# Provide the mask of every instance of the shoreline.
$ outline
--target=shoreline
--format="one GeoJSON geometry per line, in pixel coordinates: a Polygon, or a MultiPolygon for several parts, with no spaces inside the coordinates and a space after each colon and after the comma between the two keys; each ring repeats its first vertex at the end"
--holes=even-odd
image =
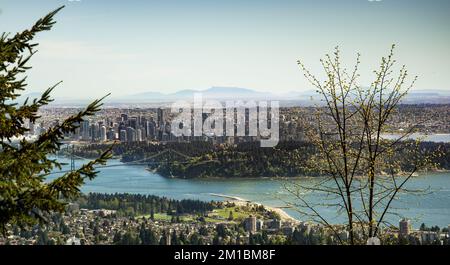
{"type": "MultiPolygon", "coordinates": [[[[261,177],[219,177],[215,176],[201,177],[194,177],[188,178],[178,177],[174,175],[168,176],[159,173],[157,169],[146,168],[147,171],[156,174],[160,175],[162,177],[170,179],[196,180],[210,180],[214,181],[216,180],[220,181],[227,180],[262,180],[285,181],[299,180],[310,179],[314,179],[327,177],[322,175],[318,176],[309,176],[305,175],[295,176],[283,176],[261,177]]],[[[450,173],[450,169],[433,169],[431,170],[426,170],[418,172],[413,173],[412,177],[416,178],[425,176],[429,175],[445,173],[450,173]]],[[[409,175],[409,173],[400,172],[394,176],[398,177],[404,177],[409,175]]],[[[389,177],[389,174],[378,174],[377,177],[389,177]]],[[[360,179],[364,177],[359,176],[354,177],[360,179]]]]}
{"type": "Polygon", "coordinates": [[[282,209],[278,207],[274,207],[255,202],[236,196],[227,195],[225,194],[209,193],[209,195],[223,198],[228,199],[224,201],[227,202],[234,203],[237,205],[241,206],[245,206],[247,203],[259,206],[262,206],[269,211],[273,211],[279,215],[282,221],[288,221],[297,224],[301,221],[293,217],[287,213],[282,209]]]}
{"type": "MultiPolygon", "coordinates": [[[[310,175],[286,176],[281,176],[259,177],[246,177],[242,176],[236,177],[219,177],[215,176],[201,177],[195,177],[187,178],[179,177],[174,175],[168,176],[162,174],[158,172],[156,168],[152,169],[146,166],[145,170],[151,173],[156,174],[162,177],[169,179],[197,180],[252,180],[262,180],[285,181],[309,179],[321,178],[325,177],[320,175],[316,176],[310,175]]],[[[450,169],[432,169],[428,170],[425,170],[414,173],[412,177],[423,177],[427,175],[439,174],[444,173],[450,173],[450,169]]],[[[111,159],[118,161],[121,165],[125,166],[129,166],[126,162],[122,162],[119,156],[115,156],[111,159]]],[[[407,176],[409,173],[400,172],[395,176],[402,177],[407,176]]],[[[389,174],[380,174],[377,176],[384,177],[389,176],[389,174]]],[[[96,157],[91,158],[82,158],[87,160],[95,159],[96,157]]],[[[65,153],[60,155],[64,157],[68,157],[65,153]]],[[[80,158],[75,158],[75,160],[83,160],[80,158]]],[[[355,178],[362,178],[359,176],[355,176],[355,178]]],[[[59,158],[59,155],[55,156],[59,158]]]]}

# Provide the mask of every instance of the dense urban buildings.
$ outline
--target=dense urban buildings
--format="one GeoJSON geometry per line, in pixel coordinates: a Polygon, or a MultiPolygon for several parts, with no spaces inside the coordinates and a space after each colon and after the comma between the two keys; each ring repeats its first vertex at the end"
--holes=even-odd
{"type": "MultiPolygon", "coordinates": [[[[214,143],[227,143],[231,144],[262,139],[258,134],[249,136],[249,110],[247,109],[245,115],[245,128],[246,136],[205,134],[201,136],[194,136],[193,132],[188,136],[175,136],[172,132],[172,120],[176,114],[166,108],[130,109],[106,108],[91,119],[83,121],[75,134],[67,135],[66,140],[85,142],[102,142],[118,140],[122,142],[161,141],[176,141],[180,142],[187,141],[210,141],[214,143]]],[[[450,133],[450,105],[401,105],[390,121],[390,133],[395,134],[402,133],[414,127],[416,132],[422,134],[450,133]]],[[[305,138],[305,129],[315,123],[315,108],[309,107],[280,108],[279,126],[280,130],[280,141],[287,140],[301,140],[305,138]]],[[[48,108],[40,110],[42,117],[38,124],[29,124],[29,136],[38,135],[47,128],[57,123],[78,110],[73,108],[48,108]]],[[[203,122],[209,115],[203,113],[203,122]]],[[[239,120],[235,120],[235,128],[239,125],[239,120]]],[[[224,127],[227,119],[223,119],[224,127]]]]}

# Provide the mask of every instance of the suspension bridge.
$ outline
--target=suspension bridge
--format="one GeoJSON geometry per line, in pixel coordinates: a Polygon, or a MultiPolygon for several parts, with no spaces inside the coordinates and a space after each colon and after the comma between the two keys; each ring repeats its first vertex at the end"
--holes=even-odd
{"type": "MultiPolygon", "coordinates": [[[[118,167],[126,165],[145,165],[150,166],[175,163],[180,164],[192,164],[192,157],[170,148],[167,149],[152,155],[141,158],[136,160],[123,162],[119,164],[102,165],[94,167],[97,169],[105,168],[118,167]],[[173,162],[176,157],[184,159],[184,161],[179,161],[173,162]]],[[[90,159],[75,154],[74,145],[69,145],[71,146],[66,147],[66,152],[70,150],[70,155],[69,153],[70,161],[70,170],[55,171],[48,174],[55,174],[66,173],[71,172],[76,170],[75,163],[75,159],[90,159]]],[[[195,161],[195,164],[198,165],[218,161],[217,159],[209,159],[207,160],[199,161],[195,161]]]]}

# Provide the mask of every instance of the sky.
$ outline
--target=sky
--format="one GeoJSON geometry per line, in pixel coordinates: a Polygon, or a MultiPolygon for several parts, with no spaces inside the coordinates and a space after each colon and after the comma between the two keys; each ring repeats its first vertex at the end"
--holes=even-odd
{"type": "Polygon", "coordinates": [[[351,69],[357,52],[361,52],[361,73],[360,84],[367,85],[374,79],[372,72],[379,64],[381,56],[386,56],[392,43],[397,44],[396,55],[399,66],[406,64],[411,74],[420,76],[415,89],[430,89],[449,90],[450,62],[450,0],[359,0],[233,1],[184,1],[52,0],[0,0],[0,32],[18,32],[30,27],[36,20],[61,5],[67,6],[56,16],[57,23],[51,31],[42,33],[35,39],[39,43],[38,52],[31,61],[33,68],[28,75],[29,92],[41,91],[63,79],[63,84],[56,89],[53,96],[73,98],[95,98],[112,92],[113,97],[151,91],[170,93],[185,89],[206,89],[212,86],[228,86],[250,88],[258,91],[276,93],[289,93],[293,91],[306,91],[312,89],[295,62],[300,58],[313,73],[322,74],[319,59],[339,44],[344,62],[351,69]]]}

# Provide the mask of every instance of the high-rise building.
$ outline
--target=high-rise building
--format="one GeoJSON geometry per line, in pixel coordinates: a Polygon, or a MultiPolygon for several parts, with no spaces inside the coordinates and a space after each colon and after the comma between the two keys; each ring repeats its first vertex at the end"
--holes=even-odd
{"type": "Polygon", "coordinates": [[[340,231],[338,235],[339,235],[339,239],[343,241],[347,241],[349,238],[349,232],[346,230],[342,230],[344,231],[340,231]]]}
{"type": "Polygon", "coordinates": [[[92,124],[90,127],[90,131],[91,141],[97,141],[100,137],[99,132],[99,128],[98,124],[92,124]]]}
{"type": "Polygon", "coordinates": [[[155,139],[156,133],[156,125],[154,121],[152,120],[146,122],[146,137],[149,139],[155,139]]]}
{"type": "Polygon", "coordinates": [[[450,245],[450,223],[448,226],[447,237],[448,243],[446,244],[450,245]]]}
{"type": "Polygon", "coordinates": [[[256,230],[258,231],[262,230],[264,225],[264,221],[260,219],[257,219],[256,222],[256,230]]]}
{"type": "Polygon", "coordinates": [[[127,142],[127,131],[125,129],[121,129],[123,130],[120,130],[119,135],[119,140],[122,142],[127,142]]]}
{"type": "Polygon", "coordinates": [[[158,125],[159,127],[163,127],[164,126],[166,117],[165,116],[165,110],[162,108],[158,108],[157,111],[157,119],[158,125]]]}
{"type": "Polygon", "coordinates": [[[138,127],[138,118],[136,117],[131,117],[129,120],[129,126],[133,128],[133,129],[137,129],[138,127]]]}
{"type": "Polygon", "coordinates": [[[139,115],[138,114],[137,121],[139,126],[146,124],[145,123],[145,118],[143,116],[139,115]]]}
{"type": "Polygon", "coordinates": [[[107,133],[107,139],[110,140],[115,140],[116,138],[116,133],[114,129],[115,128],[110,128],[107,133]]]}
{"type": "Polygon", "coordinates": [[[141,142],[143,138],[142,135],[142,130],[140,129],[136,129],[136,141],[137,141],[141,142]]]}
{"type": "Polygon", "coordinates": [[[165,238],[164,242],[165,240],[165,245],[171,245],[171,231],[172,231],[171,229],[167,229],[166,231],[165,229],[163,236],[165,238]]]}
{"type": "Polygon", "coordinates": [[[301,231],[306,232],[304,233],[309,234],[311,230],[311,224],[307,222],[301,222],[298,227],[300,230],[301,231]]]}
{"type": "Polygon", "coordinates": [[[131,127],[127,127],[126,131],[127,135],[127,142],[135,142],[137,138],[136,135],[136,131],[135,129],[131,127]]]}
{"type": "Polygon", "coordinates": [[[255,233],[257,229],[256,228],[256,217],[251,215],[247,218],[246,218],[244,223],[245,229],[246,231],[251,233],[255,233]]]}
{"type": "Polygon", "coordinates": [[[271,228],[274,229],[281,229],[282,225],[282,221],[278,219],[274,219],[271,223],[271,228]]]}
{"type": "Polygon", "coordinates": [[[105,127],[104,125],[100,127],[100,141],[106,141],[107,139],[107,134],[106,125],[105,127]]]}
{"type": "Polygon", "coordinates": [[[411,225],[410,220],[403,218],[405,219],[401,219],[399,223],[399,231],[400,235],[405,236],[410,234],[411,225]]]}
{"type": "Polygon", "coordinates": [[[83,120],[81,124],[81,128],[80,133],[81,131],[81,136],[82,140],[86,140],[85,141],[89,140],[90,132],[89,120],[83,120]]]}

